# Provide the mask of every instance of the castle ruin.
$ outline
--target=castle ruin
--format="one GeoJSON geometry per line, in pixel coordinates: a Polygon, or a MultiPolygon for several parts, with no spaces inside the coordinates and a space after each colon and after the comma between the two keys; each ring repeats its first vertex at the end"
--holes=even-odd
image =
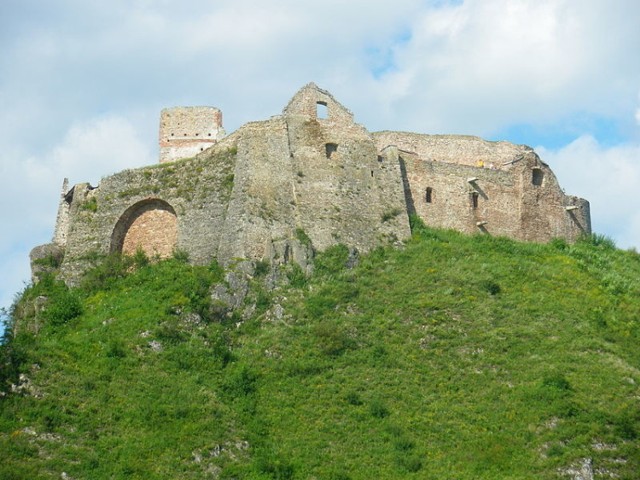
{"type": "Polygon", "coordinates": [[[31,261],[53,254],[62,257],[61,276],[73,285],[95,258],[116,252],[132,253],[141,247],[148,255],[167,256],[177,249],[187,252],[192,262],[204,264],[215,258],[223,265],[241,259],[306,264],[312,251],[342,243],[365,253],[376,246],[402,241],[410,237],[409,214],[416,214],[429,226],[451,228],[467,233],[483,233],[542,243],[558,237],[571,242],[591,231],[588,201],[564,194],[550,168],[528,146],[486,141],[473,136],[433,135],[387,131],[371,133],[354,121],[353,114],[329,94],[312,83],[302,87],[280,114],[267,120],[250,122],[226,137],[222,124],[222,113],[214,107],[181,107],[162,110],[159,135],[160,164],[121,172],[104,178],[96,188],[84,183],[71,187],[64,183],[53,242],[32,250],[31,261]]]}

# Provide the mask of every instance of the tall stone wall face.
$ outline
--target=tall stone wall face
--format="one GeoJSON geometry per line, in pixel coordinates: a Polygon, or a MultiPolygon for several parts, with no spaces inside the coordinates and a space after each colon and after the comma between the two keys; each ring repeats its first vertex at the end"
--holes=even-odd
{"type": "Polygon", "coordinates": [[[225,135],[222,123],[222,112],[214,107],[175,107],[162,110],[161,114],[159,131],[160,161],[162,163],[195,156],[213,145],[225,135]]]}
{"type": "Polygon", "coordinates": [[[553,238],[562,238],[568,241],[573,242],[583,235],[591,233],[589,202],[574,196],[565,195],[551,169],[534,154],[525,157],[523,161],[514,165],[514,175],[519,175],[521,187],[521,195],[520,232],[517,238],[528,241],[545,242],[553,238]]]}
{"type": "Polygon", "coordinates": [[[379,159],[374,143],[368,134],[355,126],[351,129],[337,128],[333,122],[306,118],[293,117],[288,120],[290,145],[295,176],[294,186],[297,219],[300,225],[318,247],[322,249],[337,243],[343,243],[366,251],[377,245],[407,238],[410,233],[398,163],[379,159]]]}
{"type": "Polygon", "coordinates": [[[340,128],[332,121],[297,115],[248,124],[238,132],[236,174],[225,230],[225,241],[220,247],[219,258],[237,257],[259,259],[268,257],[273,250],[273,244],[286,239],[296,238],[301,229],[316,249],[323,250],[338,243],[343,243],[364,252],[390,241],[406,239],[410,234],[398,163],[379,162],[372,138],[360,127],[340,128]],[[335,145],[335,151],[327,152],[327,145],[335,145]]]}
{"type": "Polygon", "coordinates": [[[553,173],[529,147],[483,141],[474,137],[461,137],[460,158],[450,153],[458,150],[454,136],[428,136],[422,144],[418,135],[401,133],[396,136],[391,132],[385,132],[380,136],[376,135],[377,144],[396,141],[406,148],[412,148],[419,144],[421,155],[397,148],[405,181],[405,192],[410,210],[415,211],[427,225],[442,228],[451,228],[467,233],[486,233],[529,241],[545,242],[557,237],[572,241],[591,232],[588,201],[563,194],[553,173]],[[479,148],[483,153],[475,162],[471,160],[479,148]],[[414,140],[412,145],[407,144],[407,138],[414,140]],[[431,144],[433,151],[424,149],[431,144]]]}
{"type": "Polygon", "coordinates": [[[229,203],[227,218],[223,234],[224,240],[217,255],[224,263],[234,258],[246,258],[257,260],[265,258],[273,240],[290,238],[295,228],[295,217],[293,213],[292,177],[291,160],[288,153],[288,142],[285,123],[280,117],[262,122],[253,122],[241,127],[234,137],[237,159],[235,167],[234,186],[229,203]]]}
{"type": "Polygon", "coordinates": [[[423,160],[415,156],[405,155],[400,157],[405,167],[408,182],[416,213],[428,225],[440,228],[450,228],[466,233],[488,233],[518,238],[520,211],[515,192],[519,186],[508,172],[423,160]]]}

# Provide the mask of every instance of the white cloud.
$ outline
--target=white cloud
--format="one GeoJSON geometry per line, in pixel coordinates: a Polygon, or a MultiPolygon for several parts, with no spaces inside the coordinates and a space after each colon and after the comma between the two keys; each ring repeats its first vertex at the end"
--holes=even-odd
{"type": "Polygon", "coordinates": [[[567,193],[578,195],[589,200],[591,207],[592,227],[595,232],[605,234],[613,238],[619,247],[626,248],[633,246],[640,247],[640,211],[636,203],[640,181],[640,145],[631,143],[610,147],[603,146],[590,136],[582,136],[570,144],[558,150],[550,150],[538,146],[537,151],[544,160],[549,163],[567,193]]]}
{"type": "MultiPolygon", "coordinates": [[[[116,0],[109,2],[10,0],[0,3],[0,133],[0,203],[13,206],[2,215],[7,234],[0,237],[0,267],[15,287],[0,285],[18,291],[27,269],[8,262],[16,256],[25,266],[27,250],[51,237],[62,177],[97,183],[101,175],[156,161],[157,121],[160,108],[177,105],[213,105],[222,108],[228,132],[245,122],[277,115],[298,88],[311,80],[331,91],[369,129],[404,129],[428,133],[464,133],[491,135],[519,124],[564,128],[568,118],[604,119],[629,136],[638,133],[640,69],[636,48],[640,43],[640,3],[636,0],[467,0],[463,1],[379,0],[304,2],[297,0],[116,0]]],[[[621,197],[632,195],[630,179],[637,180],[637,137],[615,148],[585,136],[565,148],[545,153],[569,193],[580,193],[592,201],[594,229],[615,236],[620,245],[639,244],[638,218],[621,197]]]]}
{"type": "Polygon", "coordinates": [[[454,129],[481,134],[493,132],[512,122],[544,122],[578,111],[624,119],[629,117],[629,99],[636,94],[637,84],[631,80],[640,78],[640,64],[629,51],[629,45],[640,45],[640,31],[629,18],[640,16],[640,3],[633,1],[602,2],[598,0],[511,1],[507,0],[468,0],[462,3],[426,10],[413,21],[411,41],[399,48],[397,54],[398,71],[383,79],[391,95],[390,112],[399,112],[396,117],[411,128],[421,125],[444,132],[454,129]]]}
{"type": "Polygon", "coordinates": [[[133,126],[128,120],[113,116],[92,119],[84,123],[72,126],[60,142],[43,155],[29,157],[20,162],[21,154],[16,151],[13,155],[4,152],[0,164],[3,183],[0,193],[0,203],[6,207],[3,213],[3,230],[11,234],[0,236],[0,271],[5,272],[0,287],[0,302],[10,302],[14,292],[19,290],[23,281],[28,280],[28,251],[38,244],[49,242],[52,236],[60,190],[64,176],[71,177],[71,184],[90,180],[95,186],[102,176],[124,169],[153,163],[156,157],[145,143],[140,140],[133,126]]]}

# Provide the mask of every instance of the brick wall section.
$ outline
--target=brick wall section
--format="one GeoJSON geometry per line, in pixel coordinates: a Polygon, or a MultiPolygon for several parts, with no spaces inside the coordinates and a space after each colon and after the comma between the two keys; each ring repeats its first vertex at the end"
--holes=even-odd
{"type": "Polygon", "coordinates": [[[144,202],[133,207],[134,211],[129,219],[124,224],[121,232],[113,231],[117,235],[123,235],[121,246],[114,243],[112,237],[112,248],[116,248],[125,254],[134,255],[139,248],[151,258],[157,256],[161,258],[166,258],[172,255],[177,245],[177,221],[175,212],[169,206],[159,202],[144,202]]]}

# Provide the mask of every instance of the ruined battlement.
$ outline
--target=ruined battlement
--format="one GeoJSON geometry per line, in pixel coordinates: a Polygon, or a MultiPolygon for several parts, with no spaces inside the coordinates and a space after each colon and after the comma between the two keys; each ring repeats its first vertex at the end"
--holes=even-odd
{"type": "Polygon", "coordinates": [[[415,155],[423,160],[443,162],[461,165],[478,166],[496,169],[508,168],[512,164],[513,160],[533,150],[525,145],[518,145],[503,141],[488,141],[476,136],[460,135],[430,135],[406,132],[383,131],[373,133],[377,148],[381,149],[389,145],[394,145],[406,153],[415,155]]]}
{"type": "Polygon", "coordinates": [[[160,165],[120,172],[103,179],[96,188],[83,184],[63,188],[53,243],[32,250],[32,261],[52,251],[63,257],[61,276],[72,285],[90,265],[90,259],[115,252],[132,253],[141,248],[149,255],[163,257],[178,249],[186,251],[193,262],[203,265],[215,258],[224,265],[242,259],[277,263],[293,261],[308,269],[313,252],[341,243],[364,253],[380,245],[402,242],[410,236],[409,214],[417,214],[427,225],[455,229],[464,232],[507,236],[515,239],[542,242],[559,237],[571,242],[591,231],[588,201],[564,194],[550,168],[527,146],[488,141],[472,136],[436,135],[388,131],[369,133],[331,94],[311,83],[301,88],[280,114],[267,120],[250,122],[226,137],[220,110],[213,107],[180,107],[162,110],[160,125],[160,165]]]}

